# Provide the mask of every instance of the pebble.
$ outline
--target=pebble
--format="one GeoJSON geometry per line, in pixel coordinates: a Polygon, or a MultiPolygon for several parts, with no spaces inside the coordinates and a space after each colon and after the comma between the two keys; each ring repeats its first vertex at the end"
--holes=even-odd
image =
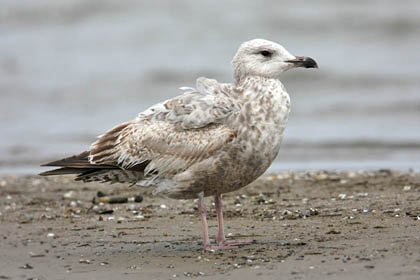
{"type": "Polygon", "coordinates": [[[25,269],[34,269],[32,268],[34,267],[29,264],[25,264],[25,265],[18,268],[25,269]]]}
{"type": "Polygon", "coordinates": [[[65,193],[64,193],[63,197],[65,198],[69,198],[73,197],[74,193],[74,191],[69,191],[65,193]]]}
{"type": "Polygon", "coordinates": [[[77,206],[77,202],[75,201],[71,201],[70,204],[71,207],[76,207],[77,206]]]}
{"type": "Polygon", "coordinates": [[[407,185],[403,187],[403,191],[410,191],[412,188],[412,186],[408,185],[407,185]]]}
{"type": "Polygon", "coordinates": [[[369,194],[365,192],[363,193],[357,193],[356,196],[359,197],[367,197],[368,195],[369,194]]]}
{"type": "Polygon", "coordinates": [[[342,193],[338,195],[338,198],[342,200],[345,200],[347,196],[345,193],[342,193]]]}
{"type": "Polygon", "coordinates": [[[86,264],[90,264],[91,263],[90,260],[82,258],[80,260],[79,258],[79,263],[86,264]]]}
{"type": "Polygon", "coordinates": [[[313,177],[317,180],[324,180],[328,178],[328,175],[324,173],[318,173],[313,177]]]}
{"type": "Polygon", "coordinates": [[[376,267],[373,265],[365,265],[364,267],[368,269],[373,269],[376,267]]]}
{"type": "Polygon", "coordinates": [[[46,256],[43,254],[38,254],[31,252],[29,252],[29,255],[31,258],[44,257],[46,256]]]}

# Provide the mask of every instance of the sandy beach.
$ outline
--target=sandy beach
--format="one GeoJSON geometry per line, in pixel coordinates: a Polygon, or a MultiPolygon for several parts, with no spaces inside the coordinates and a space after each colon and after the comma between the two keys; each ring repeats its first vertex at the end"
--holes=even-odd
{"type": "MultiPolygon", "coordinates": [[[[228,251],[204,252],[201,246],[201,231],[195,202],[175,200],[152,196],[147,190],[119,185],[85,184],[74,182],[71,177],[53,178],[6,176],[0,178],[0,279],[188,279],[192,278],[221,279],[419,279],[420,275],[420,173],[380,170],[372,171],[283,173],[264,176],[246,188],[224,196],[226,231],[231,239],[253,240],[253,244],[228,251]],[[107,203],[109,199],[121,203],[107,203]]],[[[210,233],[214,236],[217,229],[214,207],[210,206],[210,233]]]]}

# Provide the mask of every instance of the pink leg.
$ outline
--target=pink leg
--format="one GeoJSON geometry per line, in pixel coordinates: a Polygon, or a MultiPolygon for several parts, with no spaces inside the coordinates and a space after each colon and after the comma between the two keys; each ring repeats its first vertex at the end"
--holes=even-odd
{"type": "Polygon", "coordinates": [[[218,224],[218,234],[216,238],[216,241],[220,244],[222,244],[227,241],[226,240],[224,232],[224,226],[223,219],[222,206],[223,206],[220,193],[219,194],[215,196],[215,203],[217,216],[218,224]]]}
{"type": "Polygon", "coordinates": [[[200,215],[202,225],[203,235],[203,245],[205,250],[206,248],[210,246],[210,242],[209,238],[207,220],[206,215],[207,209],[206,211],[206,206],[204,200],[204,194],[202,191],[199,195],[199,206],[198,208],[200,215]]]}
{"type": "Polygon", "coordinates": [[[223,217],[222,208],[223,204],[222,203],[221,194],[217,194],[215,197],[215,202],[217,215],[218,223],[218,234],[215,240],[219,243],[218,244],[219,249],[228,249],[237,248],[236,245],[249,244],[253,242],[251,241],[238,241],[228,242],[225,237],[224,228],[223,217]]]}
{"type": "Polygon", "coordinates": [[[216,240],[218,243],[218,245],[211,245],[209,238],[207,221],[206,214],[206,206],[204,200],[204,194],[203,192],[198,195],[199,199],[199,208],[198,208],[200,215],[202,225],[203,233],[203,246],[205,250],[220,250],[233,249],[238,247],[235,245],[247,244],[252,243],[252,241],[234,242],[227,242],[225,238],[223,224],[222,206],[221,195],[216,195],[215,199],[216,209],[218,221],[218,234],[216,240]]]}

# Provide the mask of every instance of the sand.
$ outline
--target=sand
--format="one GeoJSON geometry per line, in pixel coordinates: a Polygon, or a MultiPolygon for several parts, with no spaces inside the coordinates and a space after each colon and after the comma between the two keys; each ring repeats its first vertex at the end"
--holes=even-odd
{"type": "MultiPolygon", "coordinates": [[[[380,171],[285,173],[264,176],[246,188],[224,196],[226,229],[229,239],[253,240],[253,244],[243,246],[235,250],[210,252],[202,250],[200,225],[194,201],[182,201],[151,196],[149,191],[134,187],[128,188],[122,185],[86,184],[75,182],[69,177],[52,178],[9,176],[0,178],[0,279],[188,279],[192,278],[217,279],[420,279],[420,173],[379,170],[380,171]],[[128,197],[128,203],[99,203],[98,190],[112,197],[128,197]]],[[[210,206],[209,220],[210,232],[213,238],[217,230],[214,207],[210,206]]]]}

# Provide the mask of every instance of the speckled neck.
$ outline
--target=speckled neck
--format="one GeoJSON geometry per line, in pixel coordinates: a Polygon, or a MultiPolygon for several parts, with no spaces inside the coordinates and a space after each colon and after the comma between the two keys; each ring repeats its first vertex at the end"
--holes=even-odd
{"type": "Polygon", "coordinates": [[[246,88],[250,85],[254,85],[258,84],[264,86],[278,84],[276,85],[280,85],[282,84],[280,80],[275,78],[271,78],[259,76],[246,76],[246,77],[236,82],[235,85],[238,87],[242,87],[246,88]]]}

